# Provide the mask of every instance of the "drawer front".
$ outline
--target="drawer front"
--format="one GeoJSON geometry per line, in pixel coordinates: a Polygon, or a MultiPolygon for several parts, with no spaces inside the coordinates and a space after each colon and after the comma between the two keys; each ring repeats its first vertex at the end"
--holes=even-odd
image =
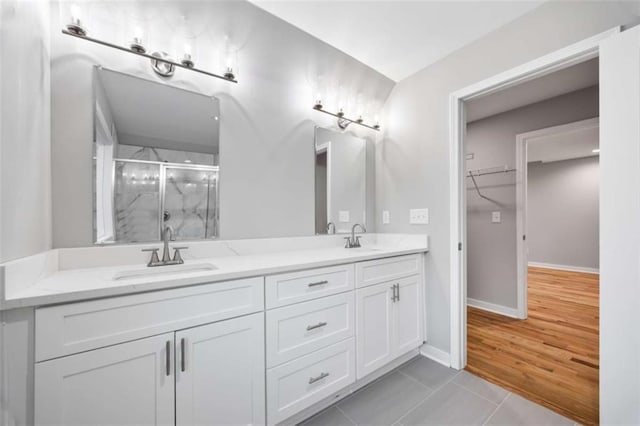
{"type": "Polygon", "coordinates": [[[264,278],[259,277],[248,279],[195,286],[106,299],[36,309],[35,320],[36,362],[141,338],[260,311],[264,309],[264,278]]]}
{"type": "Polygon", "coordinates": [[[273,310],[268,311],[266,317],[267,351],[267,366],[272,367],[338,342],[354,335],[355,303],[354,291],[340,294],[273,310]]]}
{"type": "Polygon", "coordinates": [[[268,309],[287,305],[347,291],[354,288],[354,264],[344,265],[270,276],[266,277],[266,304],[268,309]]]}
{"type": "Polygon", "coordinates": [[[421,255],[418,254],[414,255],[408,255],[382,259],[356,263],[356,287],[359,288],[416,274],[421,274],[422,268],[421,255]]]}
{"type": "Polygon", "coordinates": [[[303,357],[269,370],[267,374],[267,415],[269,424],[275,424],[312,405],[355,382],[355,346],[354,337],[303,357]]]}

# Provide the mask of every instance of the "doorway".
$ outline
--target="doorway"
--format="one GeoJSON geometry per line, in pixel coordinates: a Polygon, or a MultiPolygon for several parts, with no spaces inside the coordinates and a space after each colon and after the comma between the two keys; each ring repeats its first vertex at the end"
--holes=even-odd
{"type": "MultiPolygon", "coordinates": [[[[595,68],[596,85],[481,119],[467,124],[467,163],[505,164],[499,167],[480,169],[469,167],[467,180],[468,298],[467,370],[576,421],[590,425],[598,422],[599,346],[599,278],[597,274],[599,255],[599,203],[598,117],[516,134],[519,128],[529,129],[540,123],[555,123],[598,114],[597,59],[563,71],[574,75],[574,82],[585,66],[595,68]]],[[[479,103],[470,103],[471,117],[479,103]]],[[[549,75],[542,83],[551,84],[549,75]]]]}
{"type": "MultiPolygon", "coordinates": [[[[452,219],[451,224],[451,275],[452,279],[451,294],[451,365],[456,368],[464,368],[467,364],[467,331],[468,274],[470,242],[467,236],[467,183],[470,177],[467,172],[467,163],[470,153],[466,149],[466,118],[469,113],[468,105],[469,101],[500,92],[585,62],[598,57],[599,42],[620,30],[615,29],[561,50],[552,54],[456,92],[451,96],[451,157],[452,161],[451,186],[452,193],[451,206],[452,219]]],[[[507,162],[497,162],[501,164],[486,164],[473,168],[478,175],[483,174],[497,175],[513,173],[514,179],[518,178],[513,162],[515,155],[511,156],[511,165],[507,162]]],[[[526,292],[520,290],[516,298],[520,306],[514,306],[509,320],[514,322],[526,317],[526,292]]],[[[516,266],[517,243],[514,237],[512,255],[514,259],[511,265],[516,266]]],[[[489,243],[484,249],[491,252],[493,248],[489,243]]],[[[488,217],[493,222],[494,216],[492,211],[488,217]]],[[[498,223],[505,217],[496,217],[498,223]]],[[[485,191],[482,195],[491,198],[485,191]]],[[[481,186],[476,181],[473,186],[481,186]]],[[[527,130],[540,129],[535,127],[527,130]]]]}

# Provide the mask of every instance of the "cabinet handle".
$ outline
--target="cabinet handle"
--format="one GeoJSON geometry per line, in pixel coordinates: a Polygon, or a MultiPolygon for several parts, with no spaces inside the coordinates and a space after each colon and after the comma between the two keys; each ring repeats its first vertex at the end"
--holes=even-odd
{"type": "Polygon", "coordinates": [[[309,282],[308,287],[313,287],[321,285],[328,284],[328,282],[327,280],[323,280],[321,281],[310,283],[309,282]]]}
{"type": "Polygon", "coordinates": [[[181,338],[181,370],[183,373],[186,369],[186,363],[185,356],[186,352],[185,347],[185,338],[181,338]]]}
{"type": "Polygon", "coordinates": [[[327,324],[327,322],[320,322],[319,324],[307,326],[307,331],[309,331],[326,326],[327,324]]]}
{"type": "Polygon", "coordinates": [[[392,292],[392,294],[391,301],[395,303],[396,299],[396,288],[395,284],[391,286],[392,292]]]}
{"type": "Polygon", "coordinates": [[[308,383],[311,384],[312,384],[321,380],[329,376],[329,373],[322,372],[319,376],[315,377],[310,377],[308,383]]]}
{"type": "Polygon", "coordinates": [[[171,372],[171,363],[170,352],[171,346],[170,341],[167,341],[166,344],[166,375],[169,376],[170,376],[171,372]]]}
{"type": "Polygon", "coordinates": [[[396,285],[396,301],[400,301],[400,287],[398,282],[396,285]]]}

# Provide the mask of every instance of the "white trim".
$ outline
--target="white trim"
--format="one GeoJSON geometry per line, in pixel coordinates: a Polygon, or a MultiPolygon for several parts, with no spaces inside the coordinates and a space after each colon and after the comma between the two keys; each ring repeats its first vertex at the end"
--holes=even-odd
{"type": "Polygon", "coordinates": [[[527,266],[537,267],[539,268],[550,269],[566,271],[587,273],[598,274],[600,273],[598,268],[583,267],[579,266],[565,265],[554,264],[538,262],[533,262],[529,261],[527,266]]]}
{"type": "Polygon", "coordinates": [[[501,305],[499,305],[471,298],[467,298],[467,305],[476,308],[487,311],[517,319],[524,319],[519,316],[519,310],[501,305]]]}
{"type": "Polygon", "coordinates": [[[420,354],[423,356],[441,364],[447,367],[450,367],[450,354],[429,344],[424,344],[420,349],[420,354]]]}
{"type": "Polygon", "coordinates": [[[466,242],[465,233],[466,221],[464,177],[464,136],[465,122],[463,102],[519,84],[594,58],[598,56],[600,42],[620,32],[622,28],[618,26],[577,43],[571,45],[454,92],[450,96],[450,115],[449,119],[450,133],[450,238],[450,343],[451,367],[461,370],[466,364],[466,242]],[[462,250],[458,252],[458,243],[462,243],[462,250]]]}

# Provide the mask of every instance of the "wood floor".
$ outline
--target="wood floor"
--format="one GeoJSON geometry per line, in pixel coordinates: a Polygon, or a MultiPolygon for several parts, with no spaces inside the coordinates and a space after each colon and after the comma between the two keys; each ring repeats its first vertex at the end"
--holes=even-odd
{"type": "Polygon", "coordinates": [[[583,424],[597,424],[599,417],[598,388],[599,374],[599,276],[595,274],[579,273],[530,267],[528,273],[528,319],[518,320],[468,307],[468,359],[467,370],[583,424]]]}

